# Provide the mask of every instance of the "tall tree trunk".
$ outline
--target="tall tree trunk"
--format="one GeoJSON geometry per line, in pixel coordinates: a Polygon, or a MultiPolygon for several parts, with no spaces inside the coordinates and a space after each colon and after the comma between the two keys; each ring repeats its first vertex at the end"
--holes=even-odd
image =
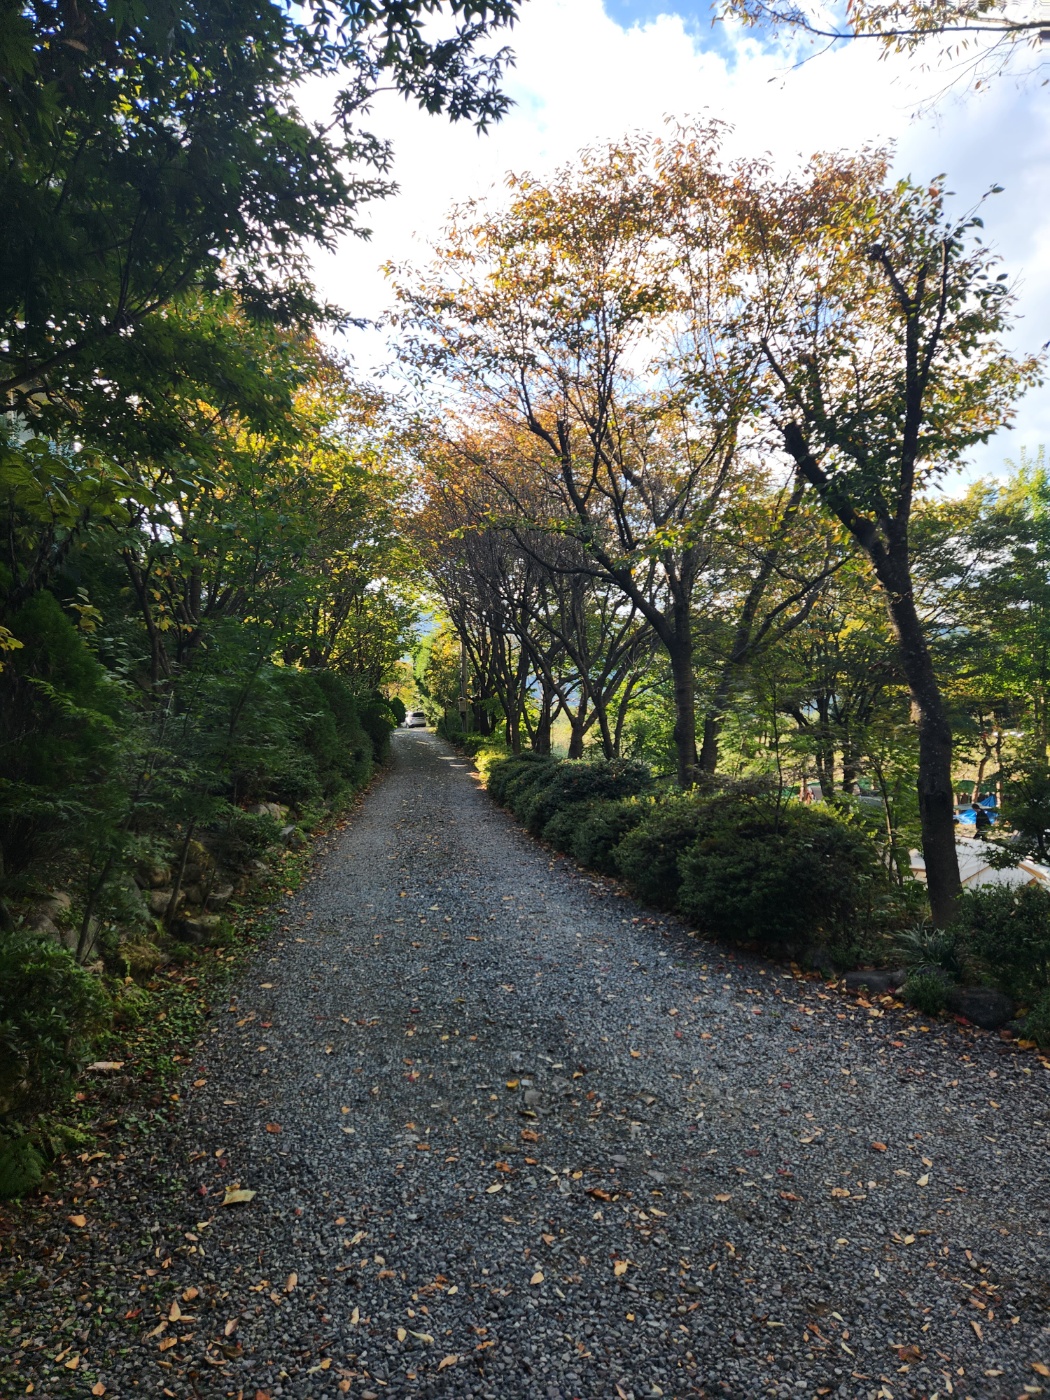
{"type": "Polygon", "coordinates": [[[952,733],[914,597],[908,561],[886,555],[876,562],[876,572],[886,591],[889,615],[895,633],[917,727],[919,756],[918,795],[923,851],[933,923],[943,927],[953,919],[961,891],[954,823],[954,794],[952,784],[952,733]]]}
{"type": "Polygon", "coordinates": [[[731,658],[724,664],[717,688],[705,714],[702,739],[698,762],[699,770],[705,774],[714,775],[717,769],[720,749],[720,739],[727,705],[732,686],[732,674],[736,666],[735,660],[731,658]]]}
{"type": "Polygon", "coordinates": [[[678,785],[687,790],[695,784],[698,774],[698,758],[696,742],[696,717],[695,686],[690,628],[686,627],[678,631],[673,643],[668,649],[672,674],[675,711],[674,738],[678,785]]]}
{"type": "Polygon", "coordinates": [[[551,751],[552,705],[553,694],[547,684],[543,682],[541,693],[541,701],[536,730],[532,746],[535,752],[544,755],[549,755],[551,751]]]}

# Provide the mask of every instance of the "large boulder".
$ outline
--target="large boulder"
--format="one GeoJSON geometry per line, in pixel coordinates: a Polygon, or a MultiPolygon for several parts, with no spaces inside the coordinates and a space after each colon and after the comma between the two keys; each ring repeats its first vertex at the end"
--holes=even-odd
{"type": "Polygon", "coordinates": [[[186,942],[199,945],[211,942],[219,932],[222,923],[221,916],[213,914],[201,914],[194,917],[180,919],[176,927],[177,936],[186,942]]]}
{"type": "MultiPolygon", "coordinates": [[[[162,917],[166,915],[173,896],[173,891],[169,889],[151,890],[148,901],[150,912],[157,917],[162,917]]],[[[176,909],[183,903],[184,894],[181,889],[176,904],[176,909]]]]}
{"type": "Polygon", "coordinates": [[[207,910],[212,911],[223,909],[234,895],[234,888],[232,884],[220,884],[215,886],[208,891],[205,903],[207,910]]]}
{"type": "Polygon", "coordinates": [[[954,988],[949,992],[947,1002],[949,1009],[980,1028],[994,1030],[1004,1025],[1014,1017],[1014,1005],[1010,998],[995,989],[983,987],[954,988]]]}

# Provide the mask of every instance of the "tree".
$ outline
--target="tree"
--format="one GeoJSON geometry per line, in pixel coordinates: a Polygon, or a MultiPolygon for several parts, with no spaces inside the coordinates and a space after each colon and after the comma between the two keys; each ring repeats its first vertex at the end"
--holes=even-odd
{"type": "Polygon", "coordinates": [[[1019,48],[1037,49],[1049,36],[1047,17],[1034,2],[1020,7],[1012,0],[847,0],[841,20],[829,18],[825,7],[805,6],[793,0],[726,0],[722,14],[737,16],[753,26],[766,24],[837,43],[872,40],[885,52],[911,53],[935,46],[941,56],[963,64],[980,85],[983,76],[1001,73],[1019,48]]]}
{"type": "Polygon", "coordinates": [[[950,220],[942,180],[923,188],[905,180],[887,185],[885,158],[871,152],[856,160],[819,159],[802,178],[781,184],[743,172],[737,192],[740,227],[747,226],[749,264],[756,289],[736,325],[760,349],[769,368],[769,411],[796,470],[867,555],[886,601],[919,732],[918,795],[932,912],[937,923],[950,921],[960,886],[954,840],[951,727],[913,587],[910,528],[917,493],[1011,417],[1013,401],[1040,374],[1040,361],[1010,355],[999,338],[1009,323],[1011,296],[994,258],[976,237],[981,219],[950,220]]]}
{"type": "Polygon", "coordinates": [[[86,381],[107,382],[118,399],[125,387],[107,372],[110,356],[186,289],[233,288],[248,312],[300,324],[336,314],[317,302],[308,276],[307,245],[331,246],[340,233],[356,229],[360,203],[387,191],[388,144],[355,124],[384,83],[428,109],[486,125],[508,106],[498,84],[510,55],[476,53],[492,33],[514,20],[515,0],[386,0],[284,7],[261,0],[179,0],[157,11],[91,1],[71,8],[40,0],[4,0],[0,12],[0,134],[5,152],[0,177],[0,405],[40,420],[65,416],[86,381]],[[344,79],[328,125],[312,125],[296,110],[294,90],[306,77],[344,79]],[[433,39],[427,29],[433,15],[451,22],[449,36],[433,39]]]}
{"type": "MultiPolygon", "coordinates": [[[[720,530],[723,506],[758,473],[737,452],[739,430],[751,404],[754,353],[736,356],[732,344],[693,337],[686,369],[675,355],[676,336],[696,320],[675,277],[675,255],[665,235],[681,193],[660,179],[657,144],[639,140],[591,153],[544,185],[526,177],[514,181],[511,207],[493,215],[473,205],[460,212],[428,278],[400,279],[401,320],[413,333],[405,352],[417,365],[442,372],[460,387],[476,415],[533,438],[511,477],[490,478],[499,495],[497,524],[572,538],[585,553],[591,571],[620,592],[651,627],[668,657],[674,693],[678,782],[689,787],[697,776],[694,627],[697,590],[728,541],[720,530]],[[514,484],[525,460],[536,489],[520,499],[514,484]]],[[[706,259],[705,304],[708,310],[725,294],[720,271],[728,226],[709,224],[703,254],[699,229],[694,232],[693,265],[706,259]]]]}

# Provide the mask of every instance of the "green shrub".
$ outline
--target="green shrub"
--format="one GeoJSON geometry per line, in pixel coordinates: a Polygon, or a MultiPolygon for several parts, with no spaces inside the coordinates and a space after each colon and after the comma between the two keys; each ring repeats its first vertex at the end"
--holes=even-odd
{"type": "Polygon", "coordinates": [[[998,988],[1016,1001],[1025,1004],[1035,1004],[1050,987],[1050,891],[1038,885],[1018,886],[989,885],[965,891],[960,900],[954,930],[958,935],[966,958],[979,978],[998,988]]]}
{"type": "Polygon", "coordinates": [[[568,854],[572,853],[574,835],[583,813],[590,809],[584,804],[577,804],[571,807],[556,812],[543,829],[542,839],[557,850],[568,854]]]}
{"type": "Polygon", "coordinates": [[[26,1135],[17,1134],[12,1136],[0,1136],[0,1200],[18,1199],[36,1187],[43,1176],[45,1160],[26,1135]]]}
{"type": "Polygon", "coordinates": [[[624,835],[616,847],[612,859],[617,871],[642,901],[666,908],[673,908],[677,900],[681,879],[679,860],[686,850],[696,842],[708,804],[694,797],[676,797],[653,805],[636,825],[624,835]]]}
{"type": "Polygon", "coordinates": [[[874,847],[864,835],[834,815],[797,804],[779,806],[768,800],[729,795],[702,802],[697,839],[680,858],[681,885],[678,897],[679,909],[709,932],[724,937],[792,948],[801,946],[819,935],[823,941],[839,942],[851,939],[859,915],[867,909],[881,873],[874,847]]]}
{"type": "Polygon", "coordinates": [[[1026,1037],[1035,1041],[1041,1048],[1050,1050],[1050,990],[1039,999],[1026,1016],[1023,1023],[1023,1030],[1026,1037]]]}
{"type": "Polygon", "coordinates": [[[513,809],[514,803],[519,794],[525,794],[536,782],[551,778],[557,762],[549,756],[536,754],[531,751],[513,756],[493,766],[490,771],[488,789],[496,801],[513,809]]]}
{"type": "Polygon", "coordinates": [[[926,1015],[933,1016],[943,1011],[946,1006],[950,983],[944,974],[935,970],[929,969],[914,973],[908,977],[901,991],[901,995],[907,1003],[926,1015]]]}
{"type": "Polygon", "coordinates": [[[549,778],[532,786],[527,802],[515,807],[516,813],[532,833],[541,833],[555,814],[580,804],[603,800],[613,800],[640,795],[652,788],[651,774],[645,765],[630,760],[614,759],[606,761],[563,761],[556,764],[549,778]]]}
{"type": "Polygon", "coordinates": [[[896,951],[901,961],[910,974],[918,974],[930,972],[942,974],[951,981],[959,981],[963,972],[959,934],[953,929],[940,929],[924,922],[905,930],[896,939],[896,951]]]}
{"type": "Polygon", "coordinates": [[[19,931],[0,935],[0,1115],[41,1109],[64,1087],[89,1056],[91,1036],[103,1026],[108,1009],[108,999],[98,979],[78,965],[70,952],[45,937],[19,931]]]}
{"type": "Polygon", "coordinates": [[[619,801],[601,801],[591,804],[582,812],[572,814],[574,824],[571,853],[582,865],[607,875],[616,875],[615,851],[622,839],[641,823],[651,808],[651,804],[633,799],[619,801]]]}

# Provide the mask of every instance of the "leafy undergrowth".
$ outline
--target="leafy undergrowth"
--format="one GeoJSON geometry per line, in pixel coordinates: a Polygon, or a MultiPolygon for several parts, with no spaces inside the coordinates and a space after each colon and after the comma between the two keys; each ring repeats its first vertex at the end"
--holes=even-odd
{"type": "MultiPolygon", "coordinates": [[[[15,1221],[27,1210],[47,1211],[60,1200],[68,1182],[86,1164],[128,1151],[135,1139],[173,1121],[180,1097],[175,1083],[190,1059],[209,1013],[273,927],[277,899],[295,893],[311,871],[313,842],[300,849],[284,850],[271,877],[254,887],[249,896],[229,906],[221,942],[211,946],[179,945],[176,955],[141,987],[127,979],[128,1003],[114,1024],[95,1038],[93,1067],[80,1077],[69,1101],[52,1110],[34,1126],[33,1140],[49,1159],[33,1193],[27,1193],[23,1205],[12,1201],[0,1202],[0,1239],[9,1237],[15,1221]]],[[[358,793],[351,808],[332,816],[312,833],[315,841],[334,829],[342,829],[364,796],[358,793]]]]}

